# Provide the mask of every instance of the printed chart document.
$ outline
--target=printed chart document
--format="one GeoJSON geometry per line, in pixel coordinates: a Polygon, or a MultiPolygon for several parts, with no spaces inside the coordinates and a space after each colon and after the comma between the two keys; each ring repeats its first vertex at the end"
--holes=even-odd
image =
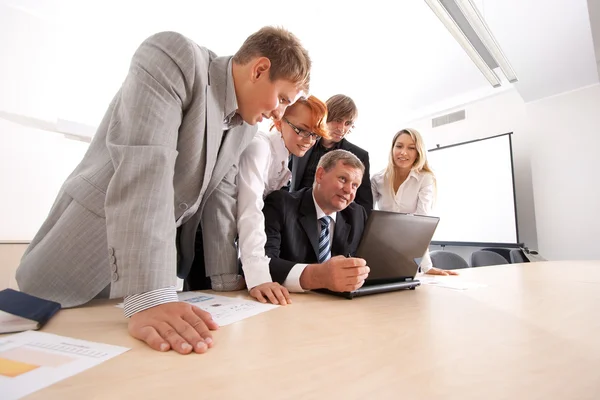
{"type": "MultiPolygon", "coordinates": [[[[244,319],[273,309],[279,307],[278,305],[260,303],[255,301],[216,295],[199,292],[178,292],[179,300],[194,305],[211,314],[214,321],[220,326],[225,326],[244,319]]],[[[117,307],[123,307],[123,303],[119,303],[117,307]]]]}
{"type": "Polygon", "coordinates": [[[485,287],[487,287],[487,285],[474,282],[465,281],[459,276],[446,276],[420,275],[416,277],[422,284],[435,286],[457,290],[464,290],[485,287]]]}
{"type": "Polygon", "coordinates": [[[18,399],[97,365],[129,350],[128,348],[92,342],[36,331],[28,331],[0,338],[0,398],[4,400],[18,399]]]}

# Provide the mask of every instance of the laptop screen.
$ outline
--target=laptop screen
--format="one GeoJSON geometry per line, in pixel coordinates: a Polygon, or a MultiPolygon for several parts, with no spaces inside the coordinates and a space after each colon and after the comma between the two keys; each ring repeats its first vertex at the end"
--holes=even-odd
{"type": "Polygon", "coordinates": [[[362,238],[357,251],[356,257],[365,259],[370,269],[369,276],[365,284],[384,283],[412,279],[417,272],[419,263],[428,248],[439,221],[438,217],[388,212],[373,210],[370,215],[362,238]]]}

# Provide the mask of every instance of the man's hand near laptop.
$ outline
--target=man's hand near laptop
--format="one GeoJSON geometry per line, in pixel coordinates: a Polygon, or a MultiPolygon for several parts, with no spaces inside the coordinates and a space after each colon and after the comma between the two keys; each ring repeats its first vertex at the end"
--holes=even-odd
{"type": "Polygon", "coordinates": [[[356,290],[362,286],[367,278],[370,271],[364,259],[358,258],[347,258],[343,256],[335,256],[321,264],[310,264],[305,268],[300,277],[300,284],[304,290],[308,290],[325,288],[332,291],[341,292],[350,292],[356,290]]]}

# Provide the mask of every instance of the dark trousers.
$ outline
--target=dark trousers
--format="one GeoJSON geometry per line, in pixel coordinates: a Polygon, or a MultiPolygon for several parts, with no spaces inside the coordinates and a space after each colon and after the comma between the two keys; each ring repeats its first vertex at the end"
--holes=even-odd
{"type": "Polygon", "coordinates": [[[196,233],[195,244],[195,256],[188,276],[184,278],[184,284],[183,289],[184,291],[205,290],[211,290],[211,278],[206,276],[206,270],[204,260],[204,254],[202,232],[201,228],[199,228],[196,233]]]}

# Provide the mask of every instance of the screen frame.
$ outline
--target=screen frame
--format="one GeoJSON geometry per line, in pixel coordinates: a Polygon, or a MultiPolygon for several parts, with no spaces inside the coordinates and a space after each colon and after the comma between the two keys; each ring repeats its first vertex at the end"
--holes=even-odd
{"type": "Polygon", "coordinates": [[[508,132],[506,133],[500,134],[478,139],[471,140],[444,146],[437,145],[436,147],[428,150],[428,153],[459,146],[496,138],[504,136],[508,136],[509,144],[510,161],[513,193],[514,218],[516,237],[516,243],[483,242],[471,242],[449,241],[431,241],[431,245],[448,246],[461,246],[484,247],[508,247],[513,248],[522,247],[523,243],[520,242],[519,233],[518,217],[515,180],[514,160],[512,142],[512,138],[513,132],[508,132]]]}

